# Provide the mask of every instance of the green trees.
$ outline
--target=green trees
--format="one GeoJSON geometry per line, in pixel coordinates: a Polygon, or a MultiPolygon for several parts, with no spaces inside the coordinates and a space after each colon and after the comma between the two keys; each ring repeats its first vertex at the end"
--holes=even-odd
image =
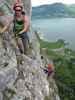
{"type": "MultiPolygon", "coordinates": [[[[55,77],[56,83],[58,87],[59,91],[59,93],[61,100],[75,100],[75,51],[69,50],[71,49],[65,48],[65,46],[64,41],[65,40],[61,40],[61,39],[57,41],[57,43],[64,44],[64,45],[61,45],[62,48],[64,48],[64,52],[58,53],[60,52],[55,51],[53,48],[53,50],[50,48],[54,46],[51,46],[52,44],[48,42],[48,43],[44,41],[44,43],[43,41],[41,47],[43,47],[47,49],[46,51],[48,52],[46,52],[48,57],[53,60],[55,67],[55,77]]],[[[60,49],[59,47],[58,50],[60,49]]],[[[56,47],[55,45],[54,47],[56,47]]]]}
{"type": "Polygon", "coordinates": [[[72,60],[71,56],[66,57],[65,55],[64,57],[61,58],[63,59],[58,59],[60,60],[56,62],[55,65],[56,74],[55,75],[56,82],[58,86],[59,90],[59,95],[60,93],[61,100],[75,100],[75,65],[74,61],[73,63],[72,60]]]}

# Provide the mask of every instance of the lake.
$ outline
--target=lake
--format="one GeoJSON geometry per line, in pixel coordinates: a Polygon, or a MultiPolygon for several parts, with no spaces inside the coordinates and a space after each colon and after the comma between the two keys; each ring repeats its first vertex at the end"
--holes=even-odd
{"type": "Polygon", "coordinates": [[[32,28],[33,30],[37,29],[41,34],[42,32],[41,37],[44,38],[46,40],[51,41],[51,42],[55,41],[59,39],[62,39],[69,43],[68,47],[74,50],[75,50],[75,45],[74,47],[75,43],[75,18],[56,18],[52,19],[38,19],[32,20],[32,28]]]}

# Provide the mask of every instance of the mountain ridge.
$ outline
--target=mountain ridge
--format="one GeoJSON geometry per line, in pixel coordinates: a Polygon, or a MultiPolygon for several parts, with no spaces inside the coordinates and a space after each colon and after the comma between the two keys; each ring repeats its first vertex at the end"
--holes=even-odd
{"type": "Polygon", "coordinates": [[[73,17],[71,18],[75,17],[75,9],[74,11],[75,7],[75,4],[68,5],[61,3],[55,3],[53,4],[47,4],[49,5],[45,4],[47,5],[42,5],[35,7],[32,8],[32,16],[33,20],[35,18],[49,18],[62,17],[67,17],[65,18],[69,17],[73,17]]]}

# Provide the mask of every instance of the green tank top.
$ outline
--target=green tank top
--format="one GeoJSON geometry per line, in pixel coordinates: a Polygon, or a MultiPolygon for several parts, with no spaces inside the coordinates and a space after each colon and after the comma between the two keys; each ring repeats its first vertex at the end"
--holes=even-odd
{"type": "Polygon", "coordinates": [[[22,29],[23,31],[24,25],[24,21],[22,19],[21,21],[15,20],[14,25],[14,31],[18,36],[18,34],[22,29]]]}

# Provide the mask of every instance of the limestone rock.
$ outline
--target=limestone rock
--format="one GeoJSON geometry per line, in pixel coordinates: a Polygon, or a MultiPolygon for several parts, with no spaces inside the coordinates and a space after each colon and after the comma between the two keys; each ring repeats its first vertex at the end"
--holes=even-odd
{"type": "Polygon", "coordinates": [[[3,96],[1,92],[0,93],[0,100],[3,100],[3,96]]]}
{"type": "Polygon", "coordinates": [[[11,89],[15,91],[16,93],[12,98],[11,96],[10,100],[15,100],[19,99],[24,100],[26,98],[28,98],[30,100],[44,100],[44,99],[47,94],[48,97],[49,91],[49,84],[46,78],[46,76],[42,69],[39,67],[41,66],[37,59],[33,59],[27,56],[23,55],[21,55],[23,60],[22,64],[17,65],[16,57],[15,52],[12,46],[11,45],[11,39],[7,37],[5,37],[6,41],[5,40],[6,45],[3,44],[4,40],[3,39],[3,42],[1,38],[0,53],[0,66],[1,64],[0,69],[0,92],[5,93],[8,98],[13,94],[9,94],[6,90],[5,92],[6,89],[11,89]]]}
{"type": "MultiPolygon", "coordinates": [[[[50,81],[47,80],[47,75],[46,75],[41,67],[45,68],[44,67],[44,65],[42,63],[40,55],[40,46],[38,42],[37,38],[34,33],[34,35],[32,39],[33,53],[31,53],[32,59],[30,56],[22,55],[18,50],[17,45],[14,45],[14,43],[15,41],[14,40],[9,33],[5,33],[4,35],[0,36],[0,100],[6,100],[7,97],[7,100],[45,100],[46,95],[49,99],[50,100],[59,100],[58,97],[59,97],[58,94],[57,88],[55,89],[56,86],[53,85],[55,85],[54,81],[50,79],[50,81]],[[20,63],[18,62],[18,58],[22,58],[22,62],[20,63]]],[[[4,12],[5,14],[9,14],[10,12],[10,16],[12,14],[11,11],[9,4],[10,5],[16,1],[14,0],[4,0],[0,0],[0,2],[2,1],[3,6],[2,8],[1,3],[0,3],[0,7],[4,12]],[[3,8],[4,6],[6,8],[3,8]],[[6,11],[7,9],[7,13],[6,11]]],[[[24,8],[26,10],[26,14],[30,16],[31,18],[31,0],[23,0],[24,8]]],[[[4,24],[7,23],[7,18],[6,16],[2,17],[4,16],[0,17],[0,22],[4,24]]]]}

